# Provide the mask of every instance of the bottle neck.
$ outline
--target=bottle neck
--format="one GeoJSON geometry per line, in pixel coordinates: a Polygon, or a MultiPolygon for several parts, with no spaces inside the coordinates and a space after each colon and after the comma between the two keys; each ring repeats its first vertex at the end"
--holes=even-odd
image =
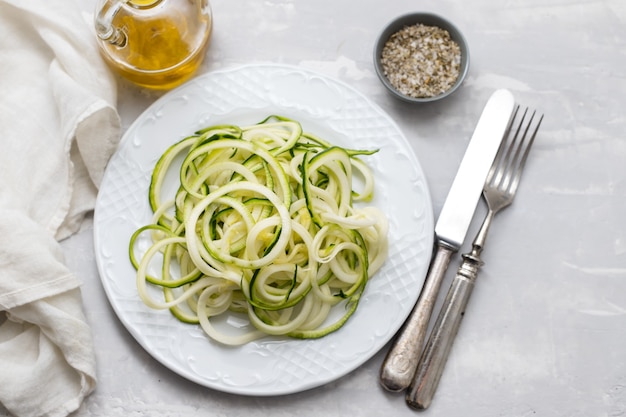
{"type": "Polygon", "coordinates": [[[140,9],[145,8],[149,8],[153,7],[159,3],[160,3],[164,0],[126,0],[127,4],[135,8],[140,9]]]}

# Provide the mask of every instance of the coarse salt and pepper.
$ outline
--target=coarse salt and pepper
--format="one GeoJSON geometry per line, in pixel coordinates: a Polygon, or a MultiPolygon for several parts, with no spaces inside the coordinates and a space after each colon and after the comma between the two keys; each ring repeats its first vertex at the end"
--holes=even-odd
{"type": "Polygon", "coordinates": [[[454,86],[460,74],[461,62],[461,48],[451,37],[448,31],[436,26],[421,24],[415,24],[406,26],[389,37],[382,50],[381,62],[384,73],[393,87],[406,96],[417,98],[434,97],[444,93],[454,86]]]}

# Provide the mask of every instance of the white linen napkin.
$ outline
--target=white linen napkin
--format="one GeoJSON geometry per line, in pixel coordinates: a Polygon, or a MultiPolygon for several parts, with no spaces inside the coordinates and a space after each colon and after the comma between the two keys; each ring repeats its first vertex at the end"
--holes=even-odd
{"type": "Polygon", "coordinates": [[[93,208],[97,191],[106,163],[119,142],[120,122],[115,108],[116,96],[115,81],[98,54],[95,37],[76,0],[0,0],[0,403],[15,416],[65,416],[77,409],[85,397],[93,391],[96,381],[96,370],[92,336],[84,315],[79,287],[81,282],[65,265],[59,241],[77,231],[86,213],[93,208]]]}

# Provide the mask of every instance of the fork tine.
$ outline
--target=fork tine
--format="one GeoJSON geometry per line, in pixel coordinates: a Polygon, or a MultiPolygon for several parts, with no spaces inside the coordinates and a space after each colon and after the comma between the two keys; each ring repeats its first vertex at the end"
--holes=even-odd
{"type": "Polygon", "coordinates": [[[509,169],[514,162],[518,155],[521,144],[523,144],[524,137],[523,135],[518,145],[517,143],[520,132],[527,114],[528,109],[527,107],[522,115],[514,135],[513,136],[510,143],[506,147],[507,151],[503,161],[500,167],[500,173],[497,184],[500,189],[507,190],[511,176],[511,170],[509,169]],[[512,160],[513,150],[516,149],[516,151],[512,160]]]}
{"type": "MultiPolygon", "coordinates": [[[[501,176],[501,180],[497,185],[501,190],[505,191],[509,189],[513,176],[516,171],[514,167],[517,163],[517,158],[519,157],[528,129],[528,124],[520,139],[520,133],[522,130],[528,112],[528,108],[525,108],[514,135],[510,144],[507,145],[507,150],[505,159],[500,168],[501,176]],[[519,137],[519,143],[517,142],[519,137]]],[[[532,122],[532,117],[529,123],[532,122]]]]}
{"type": "Polygon", "coordinates": [[[518,111],[521,106],[517,105],[514,110],[513,114],[511,118],[503,136],[503,140],[498,150],[493,163],[487,175],[485,183],[490,185],[494,179],[495,173],[497,172],[502,160],[504,152],[507,148],[506,144],[508,140],[511,130],[517,116],[518,111]]]}
{"type": "Polygon", "coordinates": [[[517,126],[513,135],[511,132],[511,126],[507,129],[507,133],[499,149],[494,163],[491,168],[487,178],[486,185],[492,188],[501,190],[510,194],[514,194],[519,184],[522,172],[538,130],[543,119],[543,114],[541,117],[528,141],[528,133],[532,125],[536,113],[534,110],[525,126],[524,125],[529,108],[525,108],[520,120],[516,123],[519,107],[517,105],[510,124],[517,126]]]}
{"type": "Polygon", "coordinates": [[[527,125],[523,136],[517,149],[515,158],[517,167],[515,167],[510,171],[511,175],[511,181],[508,187],[509,191],[511,194],[515,193],[519,184],[521,176],[531,148],[534,142],[537,133],[543,119],[543,115],[541,115],[527,143],[520,160],[517,162],[518,157],[520,154],[524,145],[524,141],[531,126],[536,113],[534,110],[527,125]]]}

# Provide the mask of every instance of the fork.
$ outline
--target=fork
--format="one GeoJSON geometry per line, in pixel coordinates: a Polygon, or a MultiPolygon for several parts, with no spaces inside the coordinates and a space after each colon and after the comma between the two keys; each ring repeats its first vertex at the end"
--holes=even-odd
{"type": "Polygon", "coordinates": [[[495,214],[512,203],[519,185],[522,172],[538,130],[543,119],[542,114],[535,123],[535,127],[531,130],[537,112],[532,112],[527,122],[528,108],[524,110],[520,121],[516,122],[520,107],[517,106],[493,164],[487,176],[483,191],[483,198],[487,204],[488,212],[472,245],[471,251],[463,256],[463,260],[451,285],[419,362],[414,378],[406,394],[406,402],[411,408],[424,409],[430,405],[444,368],[445,364],[475,283],[478,272],[483,263],[480,257],[483,250],[488,232],[495,214]],[[518,122],[515,131],[510,129],[518,122]]]}

